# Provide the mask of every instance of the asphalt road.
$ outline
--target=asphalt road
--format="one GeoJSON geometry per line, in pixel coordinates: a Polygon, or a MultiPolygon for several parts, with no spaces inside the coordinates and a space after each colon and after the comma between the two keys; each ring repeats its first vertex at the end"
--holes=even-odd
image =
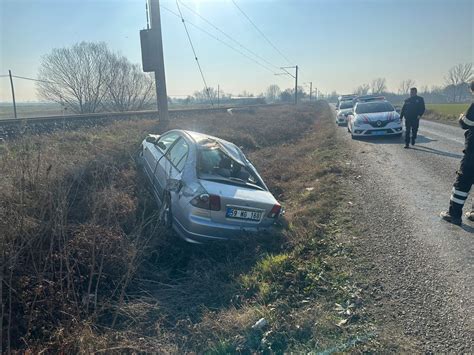
{"type": "MultiPolygon", "coordinates": [[[[465,220],[461,227],[452,225],[440,220],[439,213],[448,207],[452,186],[461,157],[464,141],[463,130],[457,127],[422,120],[416,147],[403,150],[403,138],[375,138],[353,141],[344,126],[339,129],[338,139],[347,147],[345,163],[353,168],[347,183],[354,201],[350,210],[352,220],[360,229],[358,236],[353,238],[356,254],[365,260],[358,271],[367,277],[371,286],[369,291],[374,300],[371,306],[380,335],[410,350],[433,352],[474,352],[474,223],[465,220]]],[[[470,208],[471,198],[465,207],[470,208]]]]}

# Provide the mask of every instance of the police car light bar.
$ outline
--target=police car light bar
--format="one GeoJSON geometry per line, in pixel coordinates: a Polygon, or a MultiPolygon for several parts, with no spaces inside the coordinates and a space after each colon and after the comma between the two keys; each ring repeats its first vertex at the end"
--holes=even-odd
{"type": "Polygon", "coordinates": [[[376,101],[385,100],[385,97],[383,96],[369,95],[367,96],[361,96],[354,99],[355,102],[365,102],[376,101]]]}

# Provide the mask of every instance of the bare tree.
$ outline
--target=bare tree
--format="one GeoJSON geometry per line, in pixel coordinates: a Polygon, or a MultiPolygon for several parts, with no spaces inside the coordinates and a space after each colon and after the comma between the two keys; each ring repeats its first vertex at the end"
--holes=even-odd
{"type": "Polygon", "coordinates": [[[448,72],[447,77],[446,75],[445,80],[447,87],[446,89],[449,93],[452,98],[452,102],[456,102],[458,98],[459,88],[462,84],[466,83],[472,79],[473,73],[473,63],[467,63],[465,64],[459,64],[451,68],[448,72]]]}
{"type": "Polygon", "coordinates": [[[70,48],[53,49],[51,53],[43,57],[39,70],[39,74],[38,91],[41,97],[56,102],[63,104],[71,108],[73,112],[84,113],[96,112],[101,106],[103,100],[107,92],[107,83],[109,79],[110,70],[109,63],[109,51],[104,43],[92,43],[82,42],[70,48]]]}
{"type": "Polygon", "coordinates": [[[370,89],[370,85],[368,84],[363,84],[359,86],[354,90],[354,92],[355,94],[360,96],[361,95],[367,95],[370,89]]]}
{"type": "Polygon", "coordinates": [[[371,90],[372,94],[379,94],[387,90],[386,81],[386,79],[384,78],[377,78],[371,81],[371,90]]]}
{"type": "Polygon", "coordinates": [[[280,96],[281,92],[281,90],[279,86],[275,84],[273,84],[269,86],[266,91],[266,98],[270,101],[277,101],[280,96]]]}
{"type": "Polygon", "coordinates": [[[415,83],[415,81],[411,79],[406,79],[401,82],[398,92],[399,95],[404,95],[408,93],[410,89],[410,88],[414,87],[415,83]]]}
{"type": "Polygon", "coordinates": [[[107,93],[105,105],[113,111],[122,111],[141,110],[149,106],[155,97],[154,82],[150,76],[142,72],[139,65],[135,65],[130,63],[127,58],[114,55],[110,55],[110,72],[109,79],[107,83],[107,93]]]}
{"type": "Polygon", "coordinates": [[[209,103],[213,103],[217,101],[217,90],[211,87],[208,87],[207,90],[204,88],[200,91],[195,91],[193,95],[195,97],[196,101],[203,103],[204,102],[209,103]]]}

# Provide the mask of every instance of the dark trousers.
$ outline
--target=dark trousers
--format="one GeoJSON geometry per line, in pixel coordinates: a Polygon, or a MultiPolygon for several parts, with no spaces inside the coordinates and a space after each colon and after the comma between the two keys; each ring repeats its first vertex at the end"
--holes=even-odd
{"type": "Polygon", "coordinates": [[[405,119],[405,125],[406,129],[405,136],[405,143],[408,145],[410,142],[410,135],[412,139],[412,141],[416,140],[419,126],[419,120],[420,119],[417,118],[413,119],[405,119]]]}
{"type": "Polygon", "coordinates": [[[474,182],[474,156],[465,155],[462,159],[460,169],[458,170],[456,179],[453,187],[452,196],[451,194],[449,213],[454,217],[461,217],[463,207],[468,197],[471,188],[474,182]]]}

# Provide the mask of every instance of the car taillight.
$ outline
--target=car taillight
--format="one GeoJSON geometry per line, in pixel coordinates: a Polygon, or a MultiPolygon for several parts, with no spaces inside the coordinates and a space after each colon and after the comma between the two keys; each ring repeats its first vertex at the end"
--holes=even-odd
{"type": "Polygon", "coordinates": [[[275,204],[272,208],[268,215],[269,218],[275,218],[279,216],[281,209],[281,205],[277,204],[275,204]]]}
{"type": "Polygon", "coordinates": [[[220,197],[216,195],[202,194],[200,194],[191,200],[190,202],[193,206],[204,209],[218,211],[220,210],[220,197]]]}
{"type": "Polygon", "coordinates": [[[209,198],[210,204],[210,210],[217,211],[221,210],[220,197],[216,195],[210,195],[210,200],[209,198]]]}

